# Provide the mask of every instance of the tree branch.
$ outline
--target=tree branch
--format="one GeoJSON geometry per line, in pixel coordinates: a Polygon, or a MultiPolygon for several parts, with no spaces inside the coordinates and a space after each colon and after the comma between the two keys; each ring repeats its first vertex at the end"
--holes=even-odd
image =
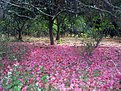
{"type": "Polygon", "coordinates": [[[59,12],[55,15],[54,15],[52,20],[55,20],[61,13],[65,11],[66,10],[62,10],[59,12]]]}
{"type": "Polygon", "coordinates": [[[115,9],[117,9],[121,10],[121,8],[117,6],[115,6],[108,1],[110,0],[104,0],[104,3],[111,7],[115,9]]]}
{"type": "Polygon", "coordinates": [[[33,11],[28,8],[20,6],[21,5],[14,4],[7,1],[3,1],[3,0],[1,1],[15,7],[22,8],[34,13],[33,11]]]}
{"type": "MultiPolygon", "coordinates": [[[[32,5],[28,3],[21,3],[21,4],[30,6],[35,9],[41,13],[46,16],[53,17],[53,16],[44,12],[38,8],[33,5],[32,5]]],[[[4,1],[2,0],[2,2],[9,4],[16,7],[23,8],[32,12],[34,12],[29,9],[25,7],[23,7],[19,5],[14,4],[7,1],[4,1]]]]}
{"type": "Polygon", "coordinates": [[[119,18],[111,12],[105,9],[103,9],[93,6],[87,5],[81,2],[80,3],[79,1],[80,5],[82,5],[87,8],[91,8],[99,11],[107,13],[116,18],[119,18]]]}
{"type": "Polygon", "coordinates": [[[46,16],[53,17],[53,15],[48,14],[44,12],[38,8],[31,4],[27,3],[22,3],[22,4],[30,6],[38,11],[42,14],[46,16]]]}
{"type": "Polygon", "coordinates": [[[12,13],[20,17],[31,19],[35,19],[34,18],[27,16],[18,14],[17,12],[9,10],[9,11],[7,12],[12,13]]]}

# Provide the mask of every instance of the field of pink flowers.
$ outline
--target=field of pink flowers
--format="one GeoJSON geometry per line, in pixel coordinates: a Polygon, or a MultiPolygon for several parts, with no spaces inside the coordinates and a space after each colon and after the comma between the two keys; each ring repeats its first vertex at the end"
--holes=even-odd
{"type": "Polygon", "coordinates": [[[90,56],[85,54],[84,52],[83,56],[81,50],[75,46],[58,46],[60,45],[53,46],[37,44],[25,44],[17,45],[19,44],[10,45],[7,51],[4,55],[2,55],[0,68],[1,80],[1,86],[0,91],[52,91],[121,91],[121,79],[121,48],[119,47],[104,47],[106,46],[101,47],[101,46],[95,49],[90,56]]]}

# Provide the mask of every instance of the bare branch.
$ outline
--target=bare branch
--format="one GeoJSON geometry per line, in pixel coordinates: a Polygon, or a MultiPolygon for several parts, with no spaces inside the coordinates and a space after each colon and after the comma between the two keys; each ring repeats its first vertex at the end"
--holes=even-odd
{"type": "Polygon", "coordinates": [[[54,15],[52,20],[55,20],[61,13],[65,11],[66,10],[62,10],[59,12],[55,15],[54,15]]]}
{"type": "Polygon", "coordinates": [[[1,1],[15,7],[22,8],[32,12],[34,12],[29,9],[24,7],[22,7],[19,5],[11,3],[7,1],[1,1]]]}
{"type": "MultiPolygon", "coordinates": [[[[53,17],[53,16],[44,12],[38,8],[33,5],[32,5],[28,3],[20,3],[22,4],[30,6],[35,9],[41,13],[46,16],[53,17]]],[[[7,1],[2,1],[16,7],[23,8],[32,12],[34,12],[29,9],[25,7],[22,7],[18,5],[11,3],[7,1]]]]}
{"type": "MultiPolygon", "coordinates": [[[[19,4],[20,5],[12,3],[4,0],[1,1],[8,4],[9,4],[13,6],[25,9],[34,13],[36,13],[30,9],[29,8],[20,6],[21,5],[25,5],[30,6],[30,7],[35,9],[41,13],[41,14],[46,16],[54,18],[52,19],[55,20],[57,16],[63,12],[69,11],[68,12],[76,14],[80,13],[80,11],[75,11],[71,9],[65,9],[64,11],[64,9],[60,11],[59,10],[56,14],[55,12],[55,15],[53,15],[46,13],[39,8],[34,6],[34,5],[27,3],[24,2],[19,4]]],[[[83,3],[79,0],[78,1],[78,2],[82,9],[82,6],[88,8],[89,8],[103,12],[107,13],[112,16],[116,18],[118,17],[113,13],[112,12],[105,9],[102,9],[95,6],[87,5],[83,3]]],[[[120,9],[120,8],[112,5],[108,0],[104,0],[106,4],[110,5],[110,7],[115,7],[115,9],[120,9]]],[[[14,13],[18,15],[18,13],[15,13],[14,11],[14,13]]],[[[21,15],[19,16],[23,16],[25,15],[21,15]]],[[[117,11],[120,12],[120,11],[121,10],[117,11]]],[[[26,17],[28,17],[27,15],[26,17]]]]}
{"type": "Polygon", "coordinates": [[[31,19],[35,19],[34,18],[27,16],[18,14],[17,12],[13,11],[8,10],[10,11],[7,12],[12,13],[20,17],[31,19]]]}
{"type": "Polygon", "coordinates": [[[27,5],[32,7],[41,13],[46,16],[53,17],[53,15],[48,14],[44,12],[38,8],[31,4],[27,3],[23,3],[21,4],[27,5]]]}
{"type": "Polygon", "coordinates": [[[82,5],[85,7],[90,8],[103,12],[107,13],[116,18],[119,18],[111,12],[105,9],[97,8],[99,7],[87,5],[81,2],[79,2],[81,6],[82,5]]]}
{"type": "Polygon", "coordinates": [[[117,9],[121,10],[121,8],[117,6],[115,6],[108,1],[110,0],[104,0],[104,3],[111,7],[115,9],[117,9]]]}

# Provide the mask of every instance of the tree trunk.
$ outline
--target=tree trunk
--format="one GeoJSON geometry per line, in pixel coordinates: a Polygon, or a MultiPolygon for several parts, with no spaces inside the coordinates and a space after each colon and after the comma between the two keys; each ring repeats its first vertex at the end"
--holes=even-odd
{"type": "Polygon", "coordinates": [[[54,20],[53,22],[52,17],[49,17],[49,26],[48,24],[49,28],[49,32],[50,42],[51,45],[54,45],[54,41],[53,32],[53,24],[54,20]]]}
{"type": "Polygon", "coordinates": [[[8,39],[10,36],[9,37],[10,33],[10,32],[8,28],[6,26],[7,34],[8,39]]]}
{"type": "Polygon", "coordinates": [[[22,41],[22,31],[20,30],[18,30],[18,40],[22,41]]]}
{"type": "Polygon", "coordinates": [[[8,31],[7,33],[7,37],[10,38],[10,35],[8,31]]]}
{"type": "Polygon", "coordinates": [[[56,40],[59,40],[60,38],[60,24],[58,18],[56,19],[57,21],[57,33],[56,40]]]}

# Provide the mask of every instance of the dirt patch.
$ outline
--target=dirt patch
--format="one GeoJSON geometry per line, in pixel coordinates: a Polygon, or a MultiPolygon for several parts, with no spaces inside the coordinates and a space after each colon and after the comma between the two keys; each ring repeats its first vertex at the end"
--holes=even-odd
{"type": "Polygon", "coordinates": [[[100,44],[102,46],[108,46],[121,47],[121,38],[115,38],[113,39],[109,38],[105,38],[105,40],[104,38],[100,44]]]}
{"type": "MultiPolygon", "coordinates": [[[[62,45],[77,46],[82,46],[83,44],[82,39],[81,38],[77,38],[76,36],[76,38],[72,37],[63,37],[63,39],[62,37],[60,42],[55,40],[55,44],[58,45],[62,45]]],[[[42,37],[38,38],[25,36],[23,38],[24,42],[31,43],[36,43],[48,45],[50,44],[50,41],[48,37],[42,37]]],[[[108,46],[121,47],[121,38],[112,38],[114,39],[108,38],[104,38],[99,45],[104,46],[108,46]]],[[[20,43],[22,43],[21,41],[20,43]]]]}
{"type": "MultiPolygon", "coordinates": [[[[115,39],[108,38],[104,38],[100,43],[99,45],[102,46],[108,46],[121,47],[121,38],[113,38],[115,39]]],[[[82,46],[83,44],[82,39],[80,38],[71,38],[73,37],[69,38],[70,37],[66,38],[62,38],[62,43],[59,45],[67,45],[74,46],[72,45],[77,46],[82,46]]]]}

